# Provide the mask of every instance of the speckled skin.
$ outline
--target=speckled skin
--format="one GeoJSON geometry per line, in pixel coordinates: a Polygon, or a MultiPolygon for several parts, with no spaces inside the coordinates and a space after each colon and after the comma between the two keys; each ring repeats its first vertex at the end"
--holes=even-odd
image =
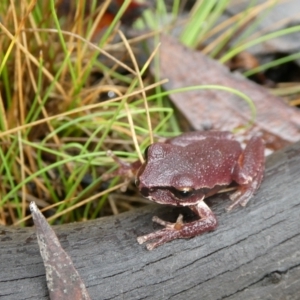
{"type": "Polygon", "coordinates": [[[264,167],[264,144],[260,137],[253,137],[248,143],[244,151],[238,142],[234,140],[232,134],[228,132],[209,131],[207,132],[199,132],[187,133],[163,143],[155,143],[148,147],[145,163],[140,168],[137,173],[136,183],[142,195],[154,202],[179,206],[189,206],[201,219],[187,224],[182,222],[182,216],[179,217],[176,223],[168,223],[156,217],[152,220],[166,227],[166,228],[138,238],[139,244],[155,239],[156,241],[147,245],[149,250],[167,242],[179,238],[189,238],[216,228],[217,221],[213,213],[205,203],[203,199],[214,194],[224,187],[229,185],[233,181],[239,184],[237,191],[230,197],[233,201],[228,210],[238,205],[245,206],[254,193],[259,187],[263,177],[264,167]]]}

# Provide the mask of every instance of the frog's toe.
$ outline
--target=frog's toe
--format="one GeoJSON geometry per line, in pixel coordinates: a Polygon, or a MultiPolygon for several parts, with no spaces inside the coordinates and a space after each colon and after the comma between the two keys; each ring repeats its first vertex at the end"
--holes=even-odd
{"type": "Polygon", "coordinates": [[[152,243],[147,244],[146,248],[149,250],[153,250],[153,249],[170,241],[177,239],[179,237],[178,235],[178,231],[174,230],[172,231],[168,230],[168,232],[167,232],[156,241],[152,243]]]}
{"type": "Polygon", "coordinates": [[[156,242],[150,243],[146,246],[148,250],[151,250],[165,243],[178,238],[178,235],[179,231],[175,229],[171,230],[172,229],[164,229],[157,231],[143,236],[139,236],[137,239],[138,243],[141,244],[151,240],[157,240],[156,242]]]}
{"type": "Polygon", "coordinates": [[[259,187],[261,183],[262,178],[262,174],[253,179],[255,180],[253,180],[250,185],[243,185],[238,188],[236,192],[231,195],[230,198],[233,202],[230,206],[226,208],[227,212],[239,205],[243,206],[243,207],[247,205],[247,204],[259,187]]]}
{"type": "Polygon", "coordinates": [[[183,224],[183,215],[181,214],[180,213],[175,223],[170,222],[163,220],[156,216],[155,215],[152,219],[152,221],[159,224],[163,226],[167,229],[172,230],[177,229],[175,230],[180,230],[182,228],[183,224]]]}

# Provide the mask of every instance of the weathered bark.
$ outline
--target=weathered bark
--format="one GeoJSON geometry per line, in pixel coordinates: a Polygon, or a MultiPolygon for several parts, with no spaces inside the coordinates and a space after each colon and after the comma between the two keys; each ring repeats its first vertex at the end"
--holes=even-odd
{"type": "MultiPolygon", "coordinates": [[[[85,284],[92,299],[299,299],[300,275],[300,199],[299,195],[300,183],[300,142],[268,157],[265,179],[259,191],[246,208],[239,208],[228,214],[223,210],[230,202],[225,195],[214,197],[210,202],[219,220],[219,227],[213,232],[188,240],[177,240],[149,252],[135,241],[137,236],[151,231],[158,226],[152,224],[151,219],[154,214],[165,219],[175,220],[180,209],[155,205],[114,217],[108,217],[93,221],[54,227],[63,247],[70,255],[85,284]]],[[[44,268],[38,247],[35,233],[33,228],[18,229],[1,227],[0,232],[0,299],[48,299],[48,294],[44,268]]]]}

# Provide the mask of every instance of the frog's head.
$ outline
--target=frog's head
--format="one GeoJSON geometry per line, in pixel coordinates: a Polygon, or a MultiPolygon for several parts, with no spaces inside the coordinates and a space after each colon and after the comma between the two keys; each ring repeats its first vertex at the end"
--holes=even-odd
{"type": "Polygon", "coordinates": [[[146,160],[137,173],[136,184],[142,195],[152,201],[162,204],[169,204],[179,206],[185,206],[196,205],[198,202],[203,200],[205,194],[203,189],[195,189],[195,183],[196,179],[192,172],[190,172],[186,162],[183,159],[184,147],[182,147],[161,143],[156,143],[146,148],[145,158],[146,160]]]}

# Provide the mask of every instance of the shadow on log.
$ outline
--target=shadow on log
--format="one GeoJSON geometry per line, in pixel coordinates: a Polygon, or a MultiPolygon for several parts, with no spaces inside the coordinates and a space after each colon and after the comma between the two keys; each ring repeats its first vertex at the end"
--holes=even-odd
{"type": "MultiPolygon", "coordinates": [[[[92,299],[285,299],[299,299],[300,273],[300,175],[300,142],[268,157],[265,178],[259,191],[245,208],[239,208],[227,214],[224,209],[229,205],[228,195],[215,196],[208,202],[218,218],[219,226],[215,231],[187,240],[177,240],[162,246],[150,252],[136,242],[136,237],[159,228],[150,221],[153,215],[174,221],[181,210],[177,208],[155,205],[113,217],[109,217],[87,222],[53,227],[63,247],[71,257],[88,290],[92,299]]],[[[48,299],[48,294],[43,263],[40,255],[35,233],[33,228],[19,229],[0,227],[0,299],[48,299]]]]}

